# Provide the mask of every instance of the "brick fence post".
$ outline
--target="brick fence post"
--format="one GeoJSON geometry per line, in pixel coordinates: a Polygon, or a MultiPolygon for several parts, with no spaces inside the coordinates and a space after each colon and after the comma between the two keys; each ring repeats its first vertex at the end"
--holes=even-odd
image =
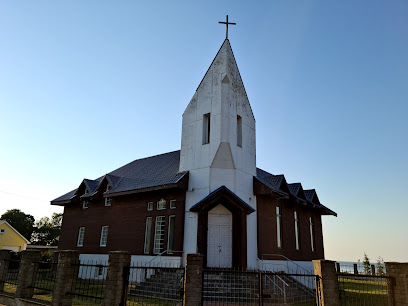
{"type": "Polygon", "coordinates": [[[408,263],[385,262],[385,266],[386,270],[386,275],[392,277],[391,283],[388,287],[389,301],[389,305],[393,305],[397,306],[408,305],[408,263]]]}
{"type": "Polygon", "coordinates": [[[26,250],[22,251],[22,255],[21,259],[19,272],[18,276],[16,294],[16,298],[31,298],[34,293],[34,288],[31,287],[35,280],[36,275],[35,274],[36,270],[36,266],[39,261],[41,257],[41,252],[34,250],[26,250]]]}
{"type": "Polygon", "coordinates": [[[108,306],[114,306],[125,305],[124,299],[127,288],[127,284],[129,276],[129,268],[131,260],[131,256],[129,252],[121,251],[113,251],[109,253],[109,257],[106,280],[104,296],[103,305],[108,306]]]}
{"type": "Polygon", "coordinates": [[[66,250],[62,251],[58,251],[59,255],[56,278],[55,280],[53,292],[52,305],[57,306],[68,306],[72,305],[72,300],[73,296],[70,294],[68,294],[72,289],[75,284],[76,280],[78,276],[79,266],[79,255],[78,251],[70,250],[66,250]]]}
{"type": "Polygon", "coordinates": [[[186,261],[184,281],[184,293],[183,306],[201,306],[202,302],[202,292],[203,270],[203,260],[204,256],[199,254],[186,254],[186,261]]]}
{"type": "Polygon", "coordinates": [[[9,260],[11,255],[11,251],[7,250],[0,250],[0,292],[5,290],[4,289],[5,273],[8,268],[8,264],[7,260],[9,260]]]}
{"type": "Polygon", "coordinates": [[[340,306],[340,300],[339,291],[338,278],[336,270],[334,261],[324,260],[313,260],[314,268],[314,273],[319,276],[317,287],[320,292],[317,293],[317,299],[319,299],[318,305],[327,306],[340,306]]]}

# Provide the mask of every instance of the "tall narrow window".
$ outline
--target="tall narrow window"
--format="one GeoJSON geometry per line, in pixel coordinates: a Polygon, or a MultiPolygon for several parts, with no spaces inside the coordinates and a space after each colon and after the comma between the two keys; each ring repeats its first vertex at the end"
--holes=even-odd
{"type": "Polygon", "coordinates": [[[148,217],[146,220],[145,237],[144,248],[144,252],[145,254],[149,254],[150,250],[151,235],[152,221],[152,217],[148,217]]]}
{"type": "Polygon", "coordinates": [[[173,251],[174,249],[174,244],[175,226],[175,216],[169,216],[168,233],[168,243],[167,248],[169,252],[173,251]]]}
{"type": "Polygon", "coordinates": [[[210,141],[210,113],[203,115],[203,139],[202,143],[204,144],[208,144],[210,141]]]}
{"type": "Polygon", "coordinates": [[[102,226],[101,233],[100,241],[100,245],[101,247],[105,247],[107,245],[108,231],[108,226],[102,226]]]}
{"type": "Polygon", "coordinates": [[[80,227],[79,229],[78,236],[77,245],[78,247],[82,247],[83,246],[85,231],[85,227],[80,227]]]}
{"type": "Polygon", "coordinates": [[[242,120],[241,116],[238,115],[237,118],[237,146],[242,147],[242,120]]]}
{"type": "Polygon", "coordinates": [[[282,223],[281,219],[282,219],[281,211],[281,207],[280,206],[276,206],[276,210],[277,226],[277,244],[278,248],[282,248],[282,223]]]}
{"type": "MultiPolygon", "coordinates": [[[[111,201],[113,200],[109,197],[106,197],[105,200],[105,206],[111,206],[111,201]]],[[[107,192],[112,189],[111,185],[108,184],[106,189],[106,193],[107,192]]]]}
{"type": "Polygon", "coordinates": [[[309,217],[310,229],[311,246],[311,249],[314,253],[315,249],[314,232],[314,225],[313,218],[311,217],[309,217]]]}
{"type": "Polygon", "coordinates": [[[296,250],[300,250],[299,232],[299,223],[298,212],[296,209],[294,212],[294,216],[295,234],[295,242],[296,250]]]}
{"type": "Polygon", "coordinates": [[[165,217],[163,216],[159,216],[157,217],[156,218],[155,230],[154,247],[154,253],[157,254],[161,253],[163,251],[164,243],[164,239],[165,221],[165,217]]]}

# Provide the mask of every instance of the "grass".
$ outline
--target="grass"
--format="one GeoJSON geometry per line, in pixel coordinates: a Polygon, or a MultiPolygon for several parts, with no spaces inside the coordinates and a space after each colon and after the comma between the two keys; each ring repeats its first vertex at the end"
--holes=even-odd
{"type": "Polygon", "coordinates": [[[349,276],[339,276],[339,287],[341,298],[341,305],[370,305],[375,306],[388,305],[388,285],[386,280],[378,278],[372,278],[368,277],[366,278],[357,277],[349,276]]]}

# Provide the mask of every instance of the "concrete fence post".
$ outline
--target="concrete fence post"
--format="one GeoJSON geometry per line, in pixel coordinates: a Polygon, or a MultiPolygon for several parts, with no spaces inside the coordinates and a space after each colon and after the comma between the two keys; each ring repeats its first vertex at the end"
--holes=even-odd
{"type": "Polygon", "coordinates": [[[397,306],[408,305],[408,263],[385,262],[385,266],[386,270],[386,275],[392,278],[391,283],[388,287],[389,301],[389,306],[397,306]]]}
{"type": "Polygon", "coordinates": [[[0,292],[3,291],[4,291],[4,284],[6,273],[5,275],[7,268],[8,270],[8,260],[9,260],[11,255],[11,251],[7,250],[0,250],[0,292]]]}
{"type": "Polygon", "coordinates": [[[376,274],[376,269],[374,264],[372,264],[371,267],[371,273],[374,277],[376,274]]]}
{"type": "Polygon", "coordinates": [[[186,261],[184,281],[184,293],[183,306],[202,306],[202,292],[203,270],[203,255],[197,254],[186,254],[186,261]]]}
{"type": "Polygon", "coordinates": [[[18,276],[16,294],[16,298],[31,298],[34,293],[34,288],[31,287],[35,280],[36,275],[35,274],[37,264],[40,260],[41,256],[41,252],[34,250],[26,250],[22,251],[22,255],[21,259],[19,272],[18,276]]]}
{"type": "Polygon", "coordinates": [[[131,260],[131,256],[129,252],[121,251],[113,251],[109,252],[109,256],[105,289],[104,296],[103,305],[108,306],[114,306],[125,305],[124,299],[127,288],[128,281],[129,277],[129,268],[131,260]]]}
{"type": "Polygon", "coordinates": [[[355,275],[358,275],[359,274],[358,269],[358,265],[357,264],[353,264],[354,272],[355,275]]]}
{"type": "Polygon", "coordinates": [[[318,292],[317,297],[319,301],[318,305],[325,306],[340,306],[340,300],[339,291],[338,278],[334,261],[324,260],[313,260],[314,267],[314,271],[315,275],[319,276],[317,287],[320,292],[318,292]]]}
{"type": "Polygon", "coordinates": [[[68,292],[71,292],[73,287],[75,284],[78,277],[79,265],[79,255],[78,251],[70,250],[59,251],[57,271],[53,292],[52,305],[57,306],[68,306],[72,305],[72,300],[73,296],[68,292]]]}
{"type": "Polygon", "coordinates": [[[340,264],[341,263],[336,262],[336,267],[337,273],[341,273],[340,264]]]}

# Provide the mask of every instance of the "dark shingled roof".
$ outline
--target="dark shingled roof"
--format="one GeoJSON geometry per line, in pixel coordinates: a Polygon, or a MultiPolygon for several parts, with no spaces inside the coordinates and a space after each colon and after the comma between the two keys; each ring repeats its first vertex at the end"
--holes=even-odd
{"type": "MultiPolygon", "coordinates": [[[[104,179],[108,181],[113,188],[107,192],[103,191],[105,195],[114,194],[120,192],[125,192],[177,183],[183,177],[188,173],[186,172],[179,172],[180,154],[180,150],[136,160],[121,167],[95,180],[84,179],[80,185],[85,184],[89,191],[86,195],[82,195],[81,198],[89,197],[95,194],[104,179]]],[[[274,175],[257,167],[257,174],[256,178],[262,183],[274,191],[283,195],[287,196],[289,192],[299,199],[299,190],[302,188],[300,183],[287,184],[284,175],[274,175]]],[[[338,215],[318,202],[316,190],[304,190],[307,201],[333,215],[338,215]],[[317,201],[312,201],[317,198],[317,201]]],[[[75,195],[77,188],[51,201],[51,204],[59,204],[68,203],[75,195]]]]}
{"type": "MultiPolygon", "coordinates": [[[[187,172],[179,172],[180,151],[175,151],[167,153],[136,160],[117,169],[95,180],[90,180],[86,179],[83,181],[90,191],[89,193],[94,193],[96,186],[97,188],[104,177],[112,184],[112,189],[104,194],[110,194],[118,192],[129,191],[164,185],[177,183],[187,172]]],[[[77,189],[75,189],[51,201],[51,204],[58,204],[58,202],[63,202],[68,201],[74,196],[77,189]]]]}

